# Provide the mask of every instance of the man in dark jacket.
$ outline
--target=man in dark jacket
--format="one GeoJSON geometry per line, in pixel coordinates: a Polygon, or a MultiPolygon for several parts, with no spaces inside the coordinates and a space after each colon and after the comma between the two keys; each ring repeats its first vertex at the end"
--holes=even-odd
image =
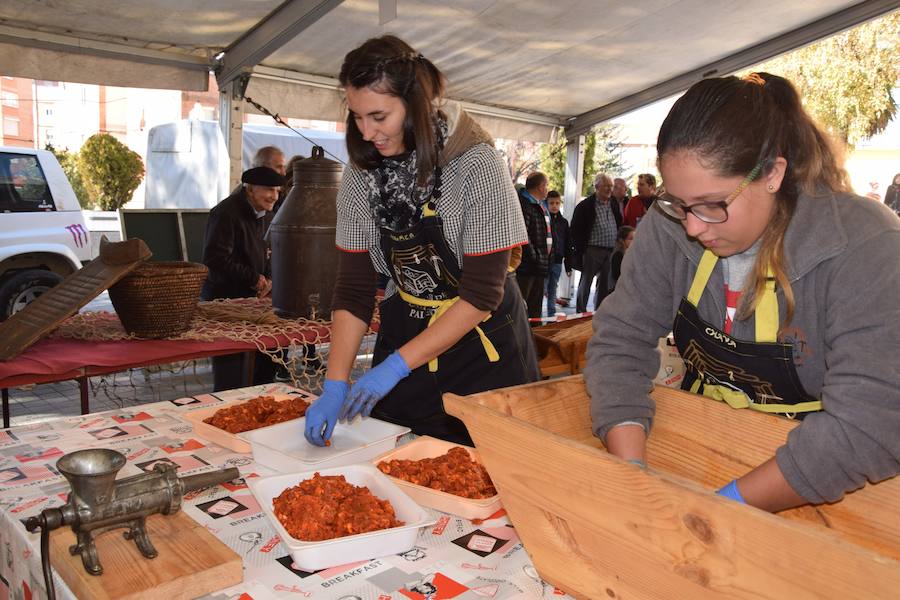
{"type": "MultiPolygon", "coordinates": [[[[242,188],[225,199],[210,211],[202,260],[210,270],[201,294],[203,300],[231,298],[263,297],[271,292],[271,279],[270,250],[264,237],[272,218],[272,211],[285,177],[269,167],[255,167],[244,172],[242,176],[242,188]]],[[[213,358],[214,392],[248,385],[242,354],[213,358]]],[[[274,372],[273,364],[264,354],[257,353],[252,385],[271,382],[274,372]]]]}
{"type": "Polygon", "coordinates": [[[610,201],[613,185],[612,178],[603,172],[595,177],[595,192],[581,201],[574,209],[571,225],[571,231],[575,247],[574,260],[574,267],[582,272],[577,293],[576,310],[581,313],[586,310],[592,284],[596,276],[597,284],[594,308],[598,307],[608,293],[608,280],[610,261],[618,230],[622,223],[622,216],[616,203],[610,201]]]}
{"type": "Polygon", "coordinates": [[[562,199],[559,192],[554,190],[548,193],[547,199],[550,221],[552,243],[546,289],[547,303],[547,316],[555,316],[557,291],[560,276],[564,264],[567,275],[571,277],[573,248],[572,240],[569,229],[569,224],[561,212],[562,199]]]}
{"type": "Polygon", "coordinates": [[[516,271],[516,277],[526,304],[529,318],[540,317],[549,262],[549,252],[551,243],[549,227],[549,217],[542,204],[547,195],[549,180],[543,173],[535,172],[527,177],[524,189],[519,191],[519,197],[528,236],[528,244],[523,247],[522,261],[516,271]]]}

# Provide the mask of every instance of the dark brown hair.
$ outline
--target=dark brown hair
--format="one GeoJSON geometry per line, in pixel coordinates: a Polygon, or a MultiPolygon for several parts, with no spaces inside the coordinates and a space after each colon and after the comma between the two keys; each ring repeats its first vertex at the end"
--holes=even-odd
{"type": "MultiPolygon", "coordinates": [[[[445,80],[440,71],[429,61],[402,40],[392,35],[386,35],[370,39],[346,55],[339,76],[340,83],[343,87],[366,88],[398,97],[403,102],[406,112],[404,127],[404,146],[408,151],[417,150],[417,168],[419,184],[423,184],[437,163],[439,150],[437,146],[437,101],[443,96],[445,80]]],[[[348,113],[346,138],[349,157],[354,166],[363,169],[373,169],[381,163],[381,157],[373,144],[364,140],[352,115],[348,113]]]]}
{"type": "Polygon", "coordinates": [[[739,318],[746,319],[755,311],[766,283],[768,265],[772,267],[776,281],[785,295],[787,313],[782,329],[792,320],[795,298],[786,273],[783,253],[784,237],[801,192],[814,197],[824,191],[850,191],[848,176],[839,163],[838,155],[830,139],[815,123],[803,108],[797,91],[787,79],[766,73],[754,73],[742,78],[734,76],[706,79],[695,84],[674,104],[660,129],[657,144],[658,160],[673,152],[688,151],[696,154],[703,164],[711,166],[721,177],[745,176],[762,162],[761,177],[769,174],[779,156],[787,160],[785,174],[776,197],[775,212],[764,233],[753,274],[754,281],[742,305],[739,318]]]}

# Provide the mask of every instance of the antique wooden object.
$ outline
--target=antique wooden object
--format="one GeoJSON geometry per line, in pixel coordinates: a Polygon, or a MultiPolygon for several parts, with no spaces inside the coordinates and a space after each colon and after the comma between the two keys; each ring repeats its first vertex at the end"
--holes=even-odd
{"type": "Polygon", "coordinates": [[[243,577],[241,558],[198,523],[180,511],[172,516],[154,515],[147,519],[147,530],[159,552],[156,558],[149,560],[142,556],[133,542],[125,539],[120,530],[107,532],[96,539],[97,552],[103,557],[105,572],[100,576],[92,576],[85,571],[80,557],[69,555],[69,546],[75,543],[75,537],[70,528],[58,529],[50,534],[52,565],[76,597],[95,600],[175,600],[195,598],[241,582],[243,577]]]}
{"type": "Polygon", "coordinates": [[[542,376],[547,377],[562,374],[579,374],[584,365],[587,343],[592,335],[591,316],[550,323],[531,329],[535,341],[542,376]]]}
{"type": "Polygon", "coordinates": [[[716,496],[712,491],[771,457],[797,423],[771,415],[731,409],[724,404],[676,390],[656,387],[657,412],[648,445],[647,470],[609,455],[592,433],[589,406],[581,375],[465,396],[444,395],[445,410],[465,421],[509,515],[543,579],[580,598],[667,599],[735,598],[739,599],[892,598],[900,591],[900,477],[868,486],[831,505],[794,509],[775,515],[716,496]]]}

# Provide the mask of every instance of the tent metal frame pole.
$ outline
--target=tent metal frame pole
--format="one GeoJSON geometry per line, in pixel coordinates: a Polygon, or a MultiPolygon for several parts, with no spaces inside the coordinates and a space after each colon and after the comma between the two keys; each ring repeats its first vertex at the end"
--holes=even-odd
{"type": "MultiPolygon", "coordinates": [[[[583,180],[585,145],[585,135],[582,134],[566,141],[566,154],[563,202],[563,214],[570,224],[575,206],[579,200],[583,186],[583,180]]],[[[567,276],[564,270],[560,276],[560,280],[557,288],[558,296],[563,297],[574,298],[574,278],[567,276]],[[563,289],[563,293],[558,292],[563,289]]]]}
{"type": "Polygon", "coordinates": [[[289,0],[278,7],[224,50],[216,71],[217,80],[220,88],[237,79],[292,39],[301,32],[315,23],[333,9],[341,4],[344,0],[289,0]]]}
{"type": "Polygon", "coordinates": [[[858,4],[832,14],[721,59],[683,73],[660,83],[572,118],[565,129],[567,139],[586,133],[595,125],[683,91],[698,81],[708,77],[726,75],[760,63],[771,58],[817,41],[888,13],[897,9],[897,0],[865,0],[858,4]]]}
{"type": "Polygon", "coordinates": [[[229,190],[233,190],[240,182],[242,171],[242,131],[245,103],[243,99],[244,84],[240,80],[230,82],[219,93],[219,122],[228,152],[229,160],[229,190]]]}
{"type": "Polygon", "coordinates": [[[0,24],[0,42],[54,51],[130,61],[140,63],[174,67],[192,70],[209,71],[211,67],[208,59],[194,55],[121,44],[68,35],[23,29],[0,24]]]}

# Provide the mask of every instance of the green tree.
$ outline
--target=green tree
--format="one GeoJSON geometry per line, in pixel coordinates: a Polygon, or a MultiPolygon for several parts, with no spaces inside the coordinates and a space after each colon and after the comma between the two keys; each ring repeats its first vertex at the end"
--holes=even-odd
{"type": "MultiPolygon", "coordinates": [[[[583,177],[581,195],[585,196],[593,192],[593,179],[597,172],[606,172],[616,176],[623,175],[627,166],[623,158],[621,135],[621,125],[602,124],[595,127],[585,135],[583,177]]],[[[557,142],[543,145],[540,154],[539,169],[547,175],[550,181],[550,188],[564,193],[565,174],[566,148],[564,132],[560,130],[557,142]]]]}
{"type": "Polygon", "coordinates": [[[898,110],[892,91],[900,74],[900,11],[888,15],[761,64],[747,71],[762,71],[780,75],[792,81],[801,93],[806,109],[836,137],[842,140],[851,148],[858,142],[882,131],[898,110]]]}
{"type": "Polygon", "coordinates": [[[70,152],[66,149],[57,149],[53,145],[48,143],[45,149],[53,153],[63,170],[72,188],[81,207],[89,210],[94,208],[94,204],[91,199],[85,188],[77,166],[77,152],[70,152]]]}
{"type": "Polygon", "coordinates": [[[99,133],[90,137],[82,147],[77,156],[78,169],[89,196],[101,210],[116,210],[129,201],[134,191],[139,185],[144,174],[144,167],[141,157],[110,134],[99,133]]]}

